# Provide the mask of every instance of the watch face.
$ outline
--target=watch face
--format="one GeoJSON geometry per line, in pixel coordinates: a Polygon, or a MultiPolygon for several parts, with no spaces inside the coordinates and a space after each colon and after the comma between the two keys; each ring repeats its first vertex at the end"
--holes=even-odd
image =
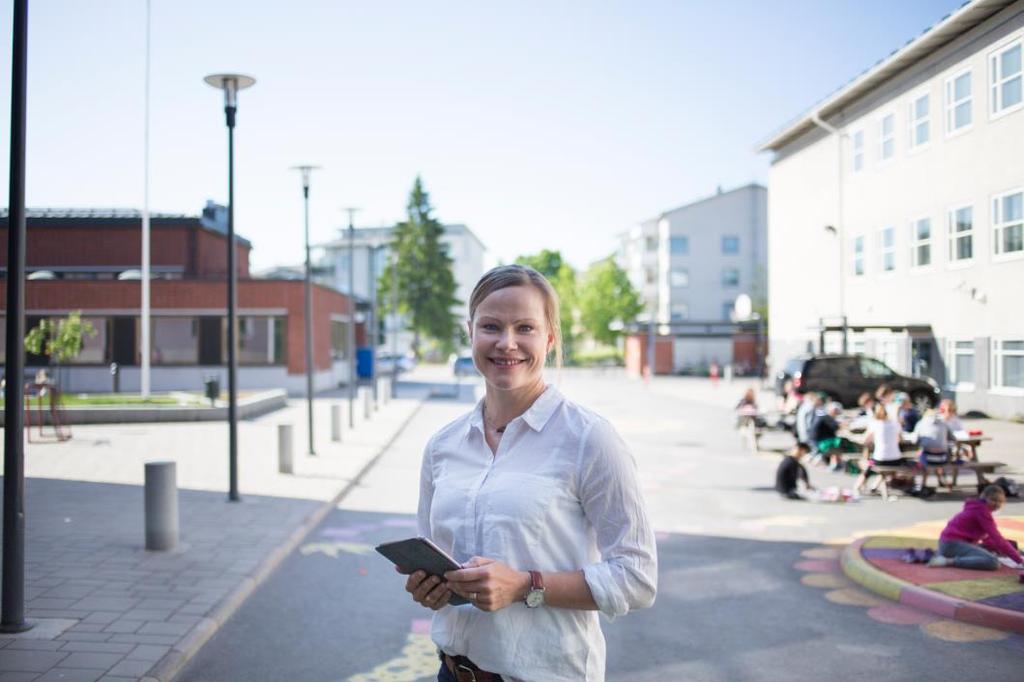
{"type": "Polygon", "coordinates": [[[530,608],[536,608],[543,604],[544,598],[543,590],[531,590],[526,597],[526,605],[530,608]]]}

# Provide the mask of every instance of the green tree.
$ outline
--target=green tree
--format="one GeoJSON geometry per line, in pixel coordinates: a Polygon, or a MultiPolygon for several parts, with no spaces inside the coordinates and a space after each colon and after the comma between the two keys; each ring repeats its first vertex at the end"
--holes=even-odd
{"type": "Polygon", "coordinates": [[[643,308],[640,298],[630,282],[624,270],[617,265],[611,256],[594,264],[583,273],[579,288],[579,307],[581,324],[596,341],[610,345],[616,342],[622,330],[613,330],[608,327],[613,321],[632,322],[643,308]]]}
{"type": "Polygon", "coordinates": [[[414,335],[413,351],[419,358],[421,354],[421,337],[425,336],[436,341],[444,353],[450,353],[454,348],[459,324],[451,309],[461,302],[455,297],[456,284],[452,270],[453,262],[441,241],[444,230],[443,225],[433,217],[428,193],[424,189],[421,179],[417,176],[408,201],[407,210],[408,218],[397,225],[390,247],[396,256],[381,274],[379,284],[381,313],[390,312],[392,284],[392,269],[396,267],[398,310],[408,319],[414,335]]]}
{"type": "Polygon", "coordinates": [[[577,305],[576,272],[563,258],[560,252],[544,249],[535,254],[519,256],[515,262],[533,268],[546,277],[557,292],[560,303],[560,323],[562,334],[563,355],[568,362],[572,360],[575,343],[574,329],[577,305]]]}
{"type": "Polygon", "coordinates": [[[58,364],[66,362],[77,356],[81,351],[85,339],[95,337],[97,333],[91,322],[81,320],[81,311],[73,311],[64,319],[56,320],[45,318],[35,327],[29,331],[25,338],[25,347],[27,351],[37,355],[45,355],[58,364]]]}

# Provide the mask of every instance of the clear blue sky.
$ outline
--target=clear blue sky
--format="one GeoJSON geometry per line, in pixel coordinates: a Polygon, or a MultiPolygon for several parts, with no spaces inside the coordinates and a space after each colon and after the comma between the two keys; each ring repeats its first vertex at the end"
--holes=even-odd
{"type": "MultiPolygon", "coordinates": [[[[578,268],[615,250],[615,234],[660,212],[724,188],[767,179],[768,157],[754,152],[757,142],[961,4],[960,0],[791,0],[580,2],[351,2],[339,0],[152,0],[151,211],[197,213],[207,198],[226,201],[226,143],[221,94],[201,82],[209,72],[236,71],[256,76],[257,86],[241,93],[236,143],[236,226],[254,245],[254,268],[302,260],[302,209],[299,179],[288,167],[308,161],[325,167],[313,180],[310,224],[314,242],[330,239],[344,220],[342,206],[360,206],[362,225],[401,220],[413,178],[421,174],[442,222],[464,222],[480,236],[496,261],[543,248],[558,249],[578,268]]],[[[29,108],[27,204],[33,207],[141,207],[145,0],[33,0],[30,7],[29,108]]],[[[8,200],[11,0],[0,0],[0,203],[8,200]]]]}

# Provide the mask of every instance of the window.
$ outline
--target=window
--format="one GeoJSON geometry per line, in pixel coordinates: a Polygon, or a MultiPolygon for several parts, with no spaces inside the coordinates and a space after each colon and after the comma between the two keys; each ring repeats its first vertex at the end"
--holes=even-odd
{"type": "Polygon", "coordinates": [[[879,124],[879,156],[882,161],[893,158],[895,151],[895,118],[894,114],[888,114],[882,118],[879,124]]]}
{"type": "Polygon", "coordinates": [[[339,360],[347,357],[347,329],[348,321],[331,320],[331,356],[332,360],[339,360]]]}
{"type": "Polygon", "coordinates": [[[739,284],[740,274],[738,269],[734,268],[724,268],[722,271],[722,285],[727,287],[738,286],[739,284]]]}
{"type": "Polygon", "coordinates": [[[689,251],[688,236],[676,236],[670,238],[670,253],[673,255],[687,255],[689,251]]]}
{"type": "MultiPolygon", "coordinates": [[[[95,334],[82,334],[82,345],[80,353],[68,361],[68,364],[103,364],[108,361],[107,350],[108,331],[107,326],[107,317],[82,317],[83,324],[91,324],[95,334]]],[[[59,324],[61,317],[52,321],[59,324]]]]}
{"type": "Polygon", "coordinates": [[[972,124],[972,79],[970,71],[966,71],[947,80],[945,97],[946,107],[946,132],[949,134],[966,129],[972,124]]]}
{"type": "Polygon", "coordinates": [[[859,357],[861,371],[862,375],[867,378],[888,378],[894,373],[883,363],[873,358],[867,357],[859,357]]]}
{"type": "Polygon", "coordinates": [[[911,101],[908,111],[909,125],[909,145],[912,150],[927,144],[930,139],[930,95],[924,94],[911,101]]]}
{"type": "Polygon", "coordinates": [[[911,267],[923,267],[931,264],[931,227],[929,218],[924,218],[914,221],[911,225],[911,267]]]}
{"type": "Polygon", "coordinates": [[[722,253],[727,255],[732,254],[739,254],[739,237],[730,235],[722,237],[722,253]]]}
{"type": "Polygon", "coordinates": [[[645,247],[647,251],[656,251],[658,247],[658,241],[657,237],[646,237],[645,242],[645,247]]]}
{"type": "Polygon", "coordinates": [[[721,316],[723,320],[731,320],[734,312],[734,305],[735,305],[733,301],[727,301],[722,303],[722,312],[721,316]]]}
{"type": "Polygon", "coordinates": [[[239,333],[238,337],[239,349],[238,360],[240,364],[255,365],[263,365],[284,364],[284,319],[279,317],[251,316],[239,317],[239,333]]]}
{"type": "Polygon", "coordinates": [[[950,341],[947,358],[947,369],[949,376],[949,383],[955,385],[962,390],[968,386],[973,386],[975,379],[975,349],[973,341],[950,341]]]}
{"type": "Polygon", "coordinates": [[[889,272],[895,270],[895,228],[890,227],[880,230],[879,248],[881,272],[889,272]]]}
{"type": "Polygon", "coordinates": [[[853,239],[853,271],[855,276],[860,276],[865,273],[864,252],[864,247],[865,241],[864,236],[858,236],[853,239]]]}
{"type": "Polygon", "coordinates": [[[1022,44],[1020,40],[993,53],[990,58],[991,112],[993,117],[998,117],[1018,109],[1022,106],[1022,44]]]}
{"type": "Polygon", "coordinates": [[[1024,389],[1024,340],[992,340],[992,386],[998,388],[1024,389]]]}
{"type": "Polygon", "coordinates": [[[968,206],[951,210],[948,215],[949,261],[953,263],[959,261],[967,261],[973,259],[973,207],[968,206]]]}
{"type": "Polygon", "coordinates": [[[689,283],[688,269],[674,268],[669,273],[670,286],[674,288],[681,287],[687,287],[689,283]]]}
{"type": "Polygon", "coordinates": [[[852,134],[851,138],[852,142],[852,170],[857,173],[863,169],[864,161],[864,130],[858,130],[852,134]]]}
{"type": "Polygon", "coordinates": [[[645,279],[647,284],[654,284],[656,281],[656,270],[648,268],[646,271],[645,279]]]}
{"type": "Polygon", "coordinates": [[[689,315],[688,310],[688,304],[685,302],[673,302],[670,307],[670,313],[671,321],[682,321],[687,319],[689,315]]]}
{"type": "Polygon", "coordinates": [[[152,339],[151,359],[154,365],[182,364],[198,364],[198,322],[196,318],[190,317],[159,317],[152,320],[152,339]]]}
{"type": "Polygon", "coordinates": [[[993,201],[993,215],[994,247],[996,255],[1003,254],[1018,253],[1024,251],[1024,191],[1017,191],[996,197],[993,201]]]}

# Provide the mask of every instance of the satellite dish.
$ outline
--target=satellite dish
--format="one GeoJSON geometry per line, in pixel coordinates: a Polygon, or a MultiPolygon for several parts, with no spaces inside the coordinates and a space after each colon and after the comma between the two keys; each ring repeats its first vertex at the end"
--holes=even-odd
{"type": "Polygon", "coordinates": [[[751,316],[752,310],[752,302],[750,296],[746,294],[741,294],[735,299],[734,306],[734,311],[737,320],[746,320],[751,316]]]}

